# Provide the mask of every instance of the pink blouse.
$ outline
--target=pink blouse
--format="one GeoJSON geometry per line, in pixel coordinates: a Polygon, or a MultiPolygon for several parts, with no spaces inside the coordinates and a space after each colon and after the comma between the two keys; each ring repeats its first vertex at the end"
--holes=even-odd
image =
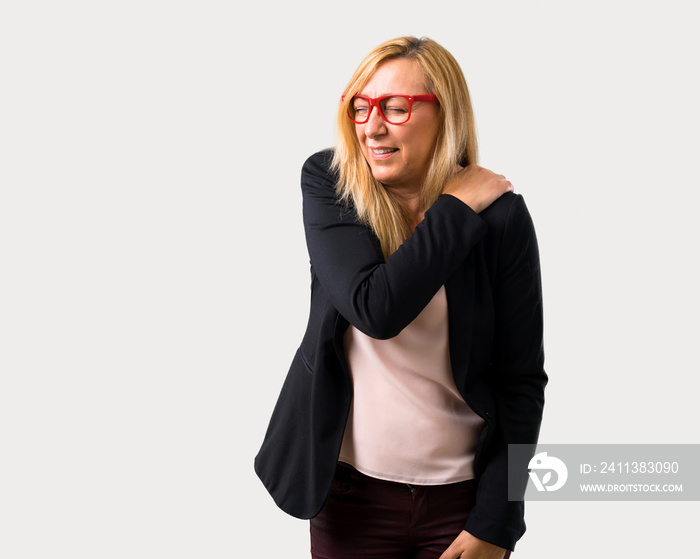
{"type": "Polygon", "coordinates": [[[464,401],[454,383],[449,356],[447,302],[444,285],[415,320],[395,337],[388,340],[369,338],[351,325],[343,341],[353,383],[354,395],[341,449],[339,460],[350,464],[366,475],[380,479],[423,485],[447,484],[473,478],[474,451],[484,422],[464,401]]]}

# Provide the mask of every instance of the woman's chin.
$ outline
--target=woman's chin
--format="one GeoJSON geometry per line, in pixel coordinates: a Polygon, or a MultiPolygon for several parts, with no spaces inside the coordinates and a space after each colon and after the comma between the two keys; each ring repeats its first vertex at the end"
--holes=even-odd
{"type": "Polygon", "coordinates": [[[396,182],[396,177],[395,173],[390,172],[386,169],[373,169],[373,174],[374,178],[384,185],[387,186],[393,186],[396,182]]]}

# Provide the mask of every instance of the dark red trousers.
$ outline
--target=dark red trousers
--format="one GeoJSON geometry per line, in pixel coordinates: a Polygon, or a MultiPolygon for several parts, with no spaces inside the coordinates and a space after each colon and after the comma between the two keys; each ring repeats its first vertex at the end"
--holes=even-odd
{"type": "MultiPolygon", "coordinates": [[[[474,506],[475,484],[474,480],[445,485],[421,486],[380,480],[366,476],[345,465],[339,465],[328,501],[319,515],[310,521],[312,559],[438,559],[463,529],[470,511],[474,506]]],[[[505,559],[511,554],[506,551],[505,559]]]]}

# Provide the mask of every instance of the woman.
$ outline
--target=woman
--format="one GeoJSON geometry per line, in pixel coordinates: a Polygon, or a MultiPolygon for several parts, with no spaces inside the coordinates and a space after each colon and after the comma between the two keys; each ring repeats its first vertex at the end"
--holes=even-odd
{"type": "Polygon", "coordinates": [[[505,178],[475,165],[477,153],[474,123],[467,86],[456,60],[435,41],[406,37],[384,42],[365,58],[346,87],[338,113],[338,143],[335,149],[315,154],[303,165],[302,184],[305,232],[311,260],[311,311],[306,333],[292,363],[256,462],[256,471],[279,506],[291,515],[311,519],[312,556],[317,559],[341,559],[354,557],[467,559],[507,557],[524,530],[522,501],[508,501],[507,444],[537,442],[547,378],[543,369],[541,291],[537,245],[533,225],[524,203],[505,178]]]}

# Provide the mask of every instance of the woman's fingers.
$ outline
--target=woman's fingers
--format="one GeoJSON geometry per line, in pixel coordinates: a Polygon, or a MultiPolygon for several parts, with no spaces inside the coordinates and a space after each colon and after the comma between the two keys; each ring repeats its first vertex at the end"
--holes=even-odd
{"type": "Polygon", "coordinates": [[[438,559],[502,559],[506,553],[505,549],[484,541],[476,537],[465,531],[462,531],[443,554],[438,559]]]}
{"type": "Polygon", "coordinates": [[[503,194],[514,189],[512,183],[506,179],[504,175],[495,173],[477,165],[469,165],[453,175],[443,189],[443,193],[453,195],[468,205],[477,213],[481,212],[503,194]]]}

